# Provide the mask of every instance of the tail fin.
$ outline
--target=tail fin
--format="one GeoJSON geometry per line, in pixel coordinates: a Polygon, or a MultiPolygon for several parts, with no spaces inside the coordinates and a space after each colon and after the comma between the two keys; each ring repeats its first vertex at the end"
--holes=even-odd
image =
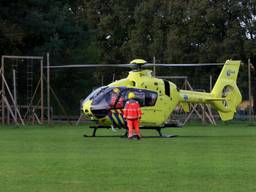
{"type": "Polygon", "coordinates": [[[241,103],[242,97],[240,92],[237,86],[236,82],[239,70],[240,65],[240,61],[237,61],[227,60],[217,80],[211,93],[214,97],[218,98],[222,98],[225,100],[219,101],[212,101],[213,106],[215,107],[219,114],[222,120],[225,121],[233,119],[234,114],[236,111],[237,106],[241,103]]]}

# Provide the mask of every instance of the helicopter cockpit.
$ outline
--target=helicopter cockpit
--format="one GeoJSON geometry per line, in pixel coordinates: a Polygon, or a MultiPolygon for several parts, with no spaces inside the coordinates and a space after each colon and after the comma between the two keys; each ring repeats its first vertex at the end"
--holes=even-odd
{"type": "Polygon", "coordinates": [[[105,117],[108,113],[109,110],[114,109],[123,109],[127,100],[128,100],[128,93],[132,91],[133,92],[135,93],[136,97],[135,99],[139,102],[141,107],[148,106],[154,106],[156,102],[158,96],[157,92],[152,91],[148,90],[134,88],[130,88],[121,86],[119,87],[101,87],[97,89],[88,96],[84,101],[84,103],[89,100],[92,100],[91,107],[90,105],[90,110],[95,117],[100,118],[105,117]]]}

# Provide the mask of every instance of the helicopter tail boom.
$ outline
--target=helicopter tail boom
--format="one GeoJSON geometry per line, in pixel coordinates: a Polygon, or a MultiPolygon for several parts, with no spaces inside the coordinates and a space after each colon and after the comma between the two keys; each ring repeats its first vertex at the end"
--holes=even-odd
{"type": "Polygon", "coordinates": [[[241,103],[242,97],[236,83],[240,65],[240,61],[227,60],[215,84],[211,93],[191,91],[185,90],[180,90],[180,103],[202,103],[211,104],[218,112],[222,120],[225,121],[233,119],[234,114],[238,105],[241,103]]]}

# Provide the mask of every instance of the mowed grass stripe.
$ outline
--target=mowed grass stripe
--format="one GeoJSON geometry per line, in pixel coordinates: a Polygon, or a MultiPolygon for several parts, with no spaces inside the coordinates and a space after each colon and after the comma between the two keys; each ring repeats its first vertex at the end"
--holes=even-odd
{"type": "Polygon", "coordinates": [[[141,130],[144,137],[141,141],[130,141],[117,137],[124,132],[114,133],[110,130],[100,130],[96,133],[101,137],[91,138],[83,138],[84,133],[90,134],[92,131],[85,126],[71,127],[61,125],[52,127],[36,126],[30,126],[17,128],[13,127],[0,127],[0,191],[45,191],[49,192],[54,191],[145,191],[230,191],[255,191],[256,171],[256,126],[248,126],[243,123],[227,125],[220,124],[216,127],[196,126],[187,126],[181,129],[167,129],[162,132],[169,134],[177,134],[178,137],[169,139],[155,138],[146,138],[146,136],[158,135],[155,131],[147,130],[141,130]]]}

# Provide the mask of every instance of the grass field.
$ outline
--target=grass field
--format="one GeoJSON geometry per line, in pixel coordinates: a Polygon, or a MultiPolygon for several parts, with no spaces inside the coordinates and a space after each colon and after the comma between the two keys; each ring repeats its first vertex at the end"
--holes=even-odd
{"type": "MultiPolygon", "coordinates": [[[[41,126],[13,127],[0,127],[0,191],[7,192],[11,191],[20,192],[80,192],[89,191],[93,192],[102,191],[110,192],[147,191],[182,191],[186,192],[211,191],[218,192],[227,191],[231,192],[256,191],[256,126],[250,126],[246,124],[241,123],[229,125],[220,125],[216,127],[188,126],[181,129],[165,129],[165,133],[178,135],[178,137],[169,139],[165,138],[144,138],[140,141],[123,139],[118,137],[122,132],[114,133],[110,130],[99,130],[97,134],[102,137],[90,138],[81,137],[85,133],[89,134],[92,130],[81,127],[56,126],[50,128],[41,126]]],[[[143,130],[142,135],[157,135],[156,131],[143,130]]]]}

